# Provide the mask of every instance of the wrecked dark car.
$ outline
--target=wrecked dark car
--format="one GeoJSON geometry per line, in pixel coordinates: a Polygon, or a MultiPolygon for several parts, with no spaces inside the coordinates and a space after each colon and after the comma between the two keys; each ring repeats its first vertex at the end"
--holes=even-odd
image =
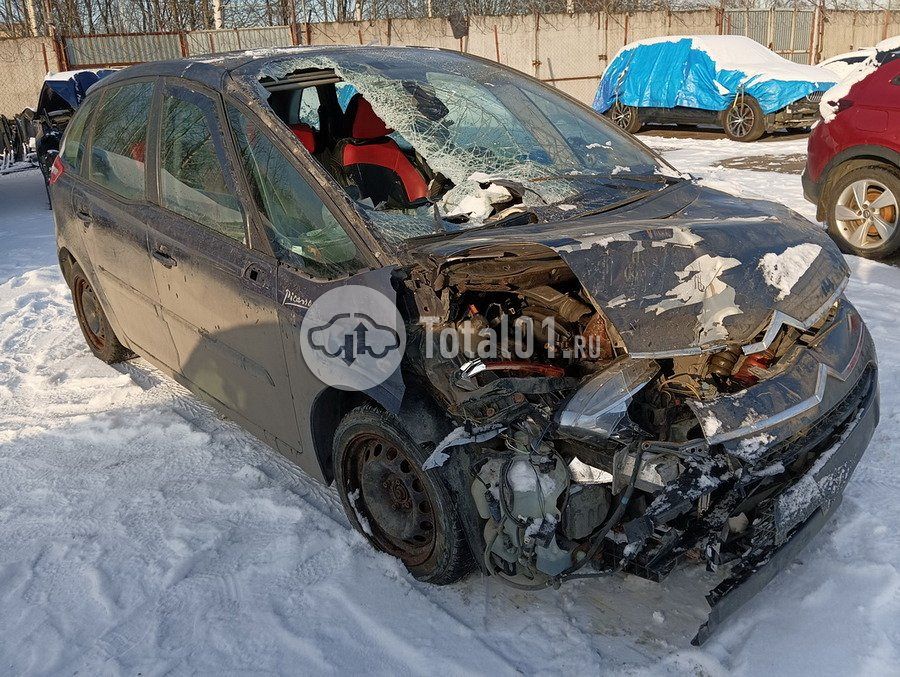
{"type": "Polygon", "coordinates": [[[51,178],[60,261],[84,336],[96,356],[110,363],[141,355],[317,478],[336,485],[350,521],[375,547],[399,557],[418,579],[444,585],[477,569],[521,589],[536,589],[622,571],[659,581],[682,563],[722,570],[721,583],[707,596],[713,611],[697,642],[773,577],[832,515],[878,421],[877,369],[873,343],[858,313],[843,295],[849,269],[823,231],[778,204],[736,198],[701,186],[581,104],[526,76],[480,59],[432,49],[317,47],[243,53],[141,65],[110,76],[93,88],[68,130],[51,178]],[[315,349],[337,361],[333,371],[400,355],[382,374],[354,386],[315,369],[315,349]],[[303,329],[327,295],[355,289],[326,323],[303,329]],[[353,328],[333,345],[318,337],[349,317],[353,328]],[[376,318],[377,299],[386,299],[398,324],[376,318]]]}

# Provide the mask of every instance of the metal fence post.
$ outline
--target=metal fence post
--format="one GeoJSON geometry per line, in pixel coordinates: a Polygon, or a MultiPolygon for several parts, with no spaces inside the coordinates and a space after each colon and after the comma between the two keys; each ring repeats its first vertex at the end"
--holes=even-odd
{"type": "Polygon", "coordinates": [[[493,27],[494,41],[495,45],[496,61],[499,64],[501,60],[500,55],[499,39],[498,34],[498,29],[496,24],[494,24],[493,27]]]}

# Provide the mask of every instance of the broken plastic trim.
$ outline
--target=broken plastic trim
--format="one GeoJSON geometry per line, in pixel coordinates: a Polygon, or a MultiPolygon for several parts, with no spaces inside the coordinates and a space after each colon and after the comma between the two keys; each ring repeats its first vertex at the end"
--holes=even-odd
{"type": "Polygon", "coordinates": [[[801,321],[791,317],[782,311],[776,310],[762,339],[758,342],[742,346],[743,354],[748,355],[765,351],[772,343],[783,326],[788,325],[803,331],[807,330],[823,317],[838,300],[844,292],[850,279],[845,277],[833,294],[813,313],[805,321],[801,321]]]}
{"type": "Polygon", "coordinates": [[[559,427],[570,432],[582,434],[587,433],[602,437],[610,437],[626,414],[628,404],[633,396],[650,382],[659,371],[659,365],[651,361],[636,360],[629,358],[595,375],[576,392],[565,406],[558,411],[557,418],[559,427]]]}
{"type": "MultiPolygon", "coordinates": [[[[715,444],[742,437],[749,436],[777,425],[806,412],[822,403],[826,389],[828,376],[832,376],[843,382],[847,380],[858,364],[864,345],[864,333],[860,331],[854,351],[841,372],[825,364],[819,363],[816,375],[816,385],[813,395],[781,412],[739,428],[710,435],[705,435],[709,444],[715,444]]],[[[707,410],[700,410],[699,406],[692,402],[688,405],[700,419],[707,410]]]]}

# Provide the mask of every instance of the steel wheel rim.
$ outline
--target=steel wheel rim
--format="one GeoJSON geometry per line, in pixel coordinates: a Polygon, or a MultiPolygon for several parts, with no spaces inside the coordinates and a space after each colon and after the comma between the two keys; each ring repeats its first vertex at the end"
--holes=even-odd
{"type": "Polygon", "coordinates": [[[755,122],[755,114],[751,106],[744,102],[734,104],[729,110],[727,121],[728,128],[732,135],[739,138],[746,136],[751,130],[755,122]]]}
{"type": "Polygon", "coordinates": [[[85,278],[78,277],[75,283],[74,296],[77,314],[83,325],[87,339],[91,346],[98,350],[102,350],[106,344],[106,338],[102,320],[102,309],[94,291],[85,278]]]}
{"type": "Polygon", "coordinates": [[[895,234],[900,214],[897,196],[886,186],[880,182],[870,179],[862,179],[849,184],[841,193],[835,207],[835,222],[842,237],[851,245],[862,250],[874,249],[882,246],[895,234]]]}
{"type": "Polygon", "coordinates": [[[627,129],[632,123],[634,113],[630,106],[624,106],[618,102],[614,104],[612,118],[614,123],[622,129],[627,129]]]}
{"type": "Polygon", "coordinates": [[[360,524],[378,548],[401,559],[408,566],[420,565],[433,554],[438,538],[438,526],[429,487],[417,462],[406,455],[398,445],[382,435],[366,434],[352,440],[345,461],[346,490],[358,519],[367,523],[360,524]]]}

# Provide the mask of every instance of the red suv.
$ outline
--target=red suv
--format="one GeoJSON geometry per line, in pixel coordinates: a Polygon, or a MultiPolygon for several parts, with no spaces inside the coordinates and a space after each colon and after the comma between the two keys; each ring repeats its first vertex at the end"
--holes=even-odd
{"type": "Polygon", "coordinates": [[[826,222],[831,236],[844,252],[872,258],[884,258],[900,248],[900,210],[897,205],[900,200],[900,49],[893,45],[891,50],[880,52],[847,79],[825,94],[822,107],[824,119],[813,130],[808,143],[808,160],[802,179],[805,197],[817,205],[817,219],[826,222]]]}

